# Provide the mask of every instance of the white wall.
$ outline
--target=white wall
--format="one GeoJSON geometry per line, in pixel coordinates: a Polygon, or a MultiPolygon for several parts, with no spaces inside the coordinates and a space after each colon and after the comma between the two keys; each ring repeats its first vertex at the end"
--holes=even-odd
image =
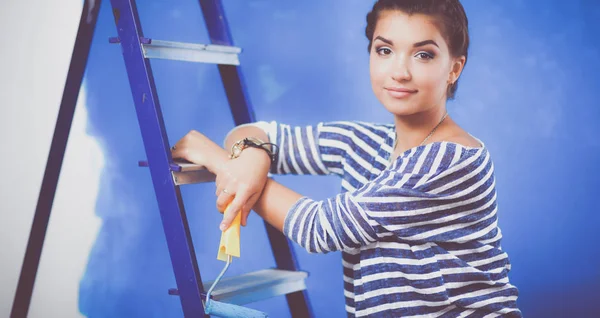
{"type": "MultiPolygon", "coordinates": [[[[3,0],[0,4],[0,88],[0,143],[3,155],[0,160],[0,241],[0,317],[8,317],[10,312],[40,188],[76,35],[83,2],[79,0],[46,1],[42,0],[3,0]]],[[[73,124],[40,264],[29,313],[30,317],[78,317],[77,294],[79,281],[85,267],[88,253],[97,233],[99,222],[93,215],[99,175],[103,163],[101,149],[85,133],[86,126],[85,89],[83,85],[73,124]],[[80,184],[80,180],[86,180],[84,188],[80,184]]]]}

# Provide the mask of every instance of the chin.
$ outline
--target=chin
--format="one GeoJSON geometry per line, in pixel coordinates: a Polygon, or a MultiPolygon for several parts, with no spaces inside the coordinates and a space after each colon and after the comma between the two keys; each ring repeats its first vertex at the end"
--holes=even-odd
{"type": "Polygon", "coordinates": [[[399,116],[409,116],[419,112],[419,108],[417,103],[413,102],[394,100],[387,100],[383,102],[385,109],[394,115],[399,116]]]}

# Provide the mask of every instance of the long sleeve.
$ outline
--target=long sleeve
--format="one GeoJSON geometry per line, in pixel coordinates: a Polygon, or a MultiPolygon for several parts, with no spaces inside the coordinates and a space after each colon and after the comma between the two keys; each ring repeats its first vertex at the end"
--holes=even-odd
{"type": "Polygon", "coordinates": [[[421,147],[416,155],[401,160],[353,193],[344,193],[323,201],[315,201],[303,196],[288,212],[284,227],[285,234],[310,252],[323,253],[340,250],[350,250],[382,240],[420,242],[464,242],[470,240],[492,240],[497,236],[496,197],[493,166],[486,148],[466,148],[452,143],[442,142],[421,147]]]}
{"type": "Polygon", "coordinates": [[[335,174],[341,176],[349,172],[359,178],[362,172],[352,170],[358,162],[361,166],[368,166],[376,154],[379,146],[383,141],[383,137],[377,135],[357,122],[341,121],[321,123],[307,126],[293,126],[274,122],[261,122],[253,123],[266,132],[271,142],[277,145],[279,152],[270,172],[274,174],[319,175],[335,174]]]}

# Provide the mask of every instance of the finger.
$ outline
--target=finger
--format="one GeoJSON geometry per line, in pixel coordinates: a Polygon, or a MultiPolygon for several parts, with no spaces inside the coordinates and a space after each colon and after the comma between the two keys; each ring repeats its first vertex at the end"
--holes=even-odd
{"type": "Polygon", "coordinates": [[[226,172],[222,172],[224,173],[220,173],[216,174],[216,178],[215,181],[216,185],[215,194],[217,196],[219,196],[223,190],[227,188],[228,191],[235,188],[233,185],[233,182],[229,181],[231,180],[229,176],[226,172]]]}
{"type": "Polygon", "coordinates": [[[178,153],[180,149],[179,150],[180,145],[179,147],[176,143],[176,145],[172,146],[170,150],[171,150],[171,155],[173,158],[177,158],[178,153]]]}
{"type": "Polygon", "coordinates": [[[252,211],[252,209],[246,206],[242,213],[242,221],[243,226],[247,226],[247,221],[249,216],[252,211]]]}
{"type": "Polygon", "coordinates": [[[241,212],[241,208],[245,200],[243,199],[244,195],[236,195],[231,203],[227,208],[224,213],[223,221],[222,222],[219,228],[223,231],[227,229],[233,221],[237,214],[241,212]]]}
{"type": "Polygon", "coordinates": [[[248,213],[248,209],[246,204],[244,204],[241,210],[241,225],[245,227],[246,225],[246,221],[248,213]]]}
{"type": "Polygon", "coordinates": [[[224,211],[229,203],[233,200],[234,195],[230,193],[226,193],[222,191],[218,196],[216,203],[217,209],[220,212],[224,212],[224,211]]]}
{"type": "Polygon", "coordinates": [[[171,152],[177,151],[175,150],[179,147],[180,143],[181,140],[177,141],[173,146],[172,144],[172,147],[170,148],[171,152]]]}
{"type": "Polygon", "coordinates": [[[250,197],[244,205],[242,209],[241,225],[246,226],[247,224],[247,220],[249,216],[250,212],[251,214],[252,204],[257,200],[255,200],[258,194],[256,192],[254,195],[250,196],[250,197]]]}
{"type": "Polygon", "coordinates": [[[230,178],[224,173],[220,173],[216,174],[215,184],[216,184],[215,194],[217,197],[221,195],[222,191],[226,189],[232,194],[232,189],[236,188],[234,183],[230,181],[230,178]]]}
{"type": "Polygon", "coordinates": [[[219,196],[222,190],[222,184],[220,174],[218,174],[216,175],[215,184],[215,196],[219,196]]]}
{"type": "Polygon", "coordinates": [[[185,147],[179,142],[171,148],[171,157],[174,159],[186,159],[186,152],[187,154],[185,147]]]}

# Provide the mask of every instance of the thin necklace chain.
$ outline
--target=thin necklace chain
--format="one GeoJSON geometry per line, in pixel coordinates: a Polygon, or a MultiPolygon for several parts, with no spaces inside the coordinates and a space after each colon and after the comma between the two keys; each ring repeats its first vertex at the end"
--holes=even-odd
{"type": "Polygon", "coordinates": [[[440,121],[433,129],[425,139],[421,142],[420,146],[424,144],[435,132],[437,129],[442,123],[448,115],[447,111],[440,121]]]}
{"type": "MultiPolygon", "coordinates": [[[[434,134],[437,129],[442,123],[448,115],[448,113],[447,111],[440,121],[432,130],[427,137],[423,140],[419,146],[421,146],[434,134]]],[[[395,140],[393,149],[395,150],[397,146],[397,141],[399,140],[395,140]]]]}

